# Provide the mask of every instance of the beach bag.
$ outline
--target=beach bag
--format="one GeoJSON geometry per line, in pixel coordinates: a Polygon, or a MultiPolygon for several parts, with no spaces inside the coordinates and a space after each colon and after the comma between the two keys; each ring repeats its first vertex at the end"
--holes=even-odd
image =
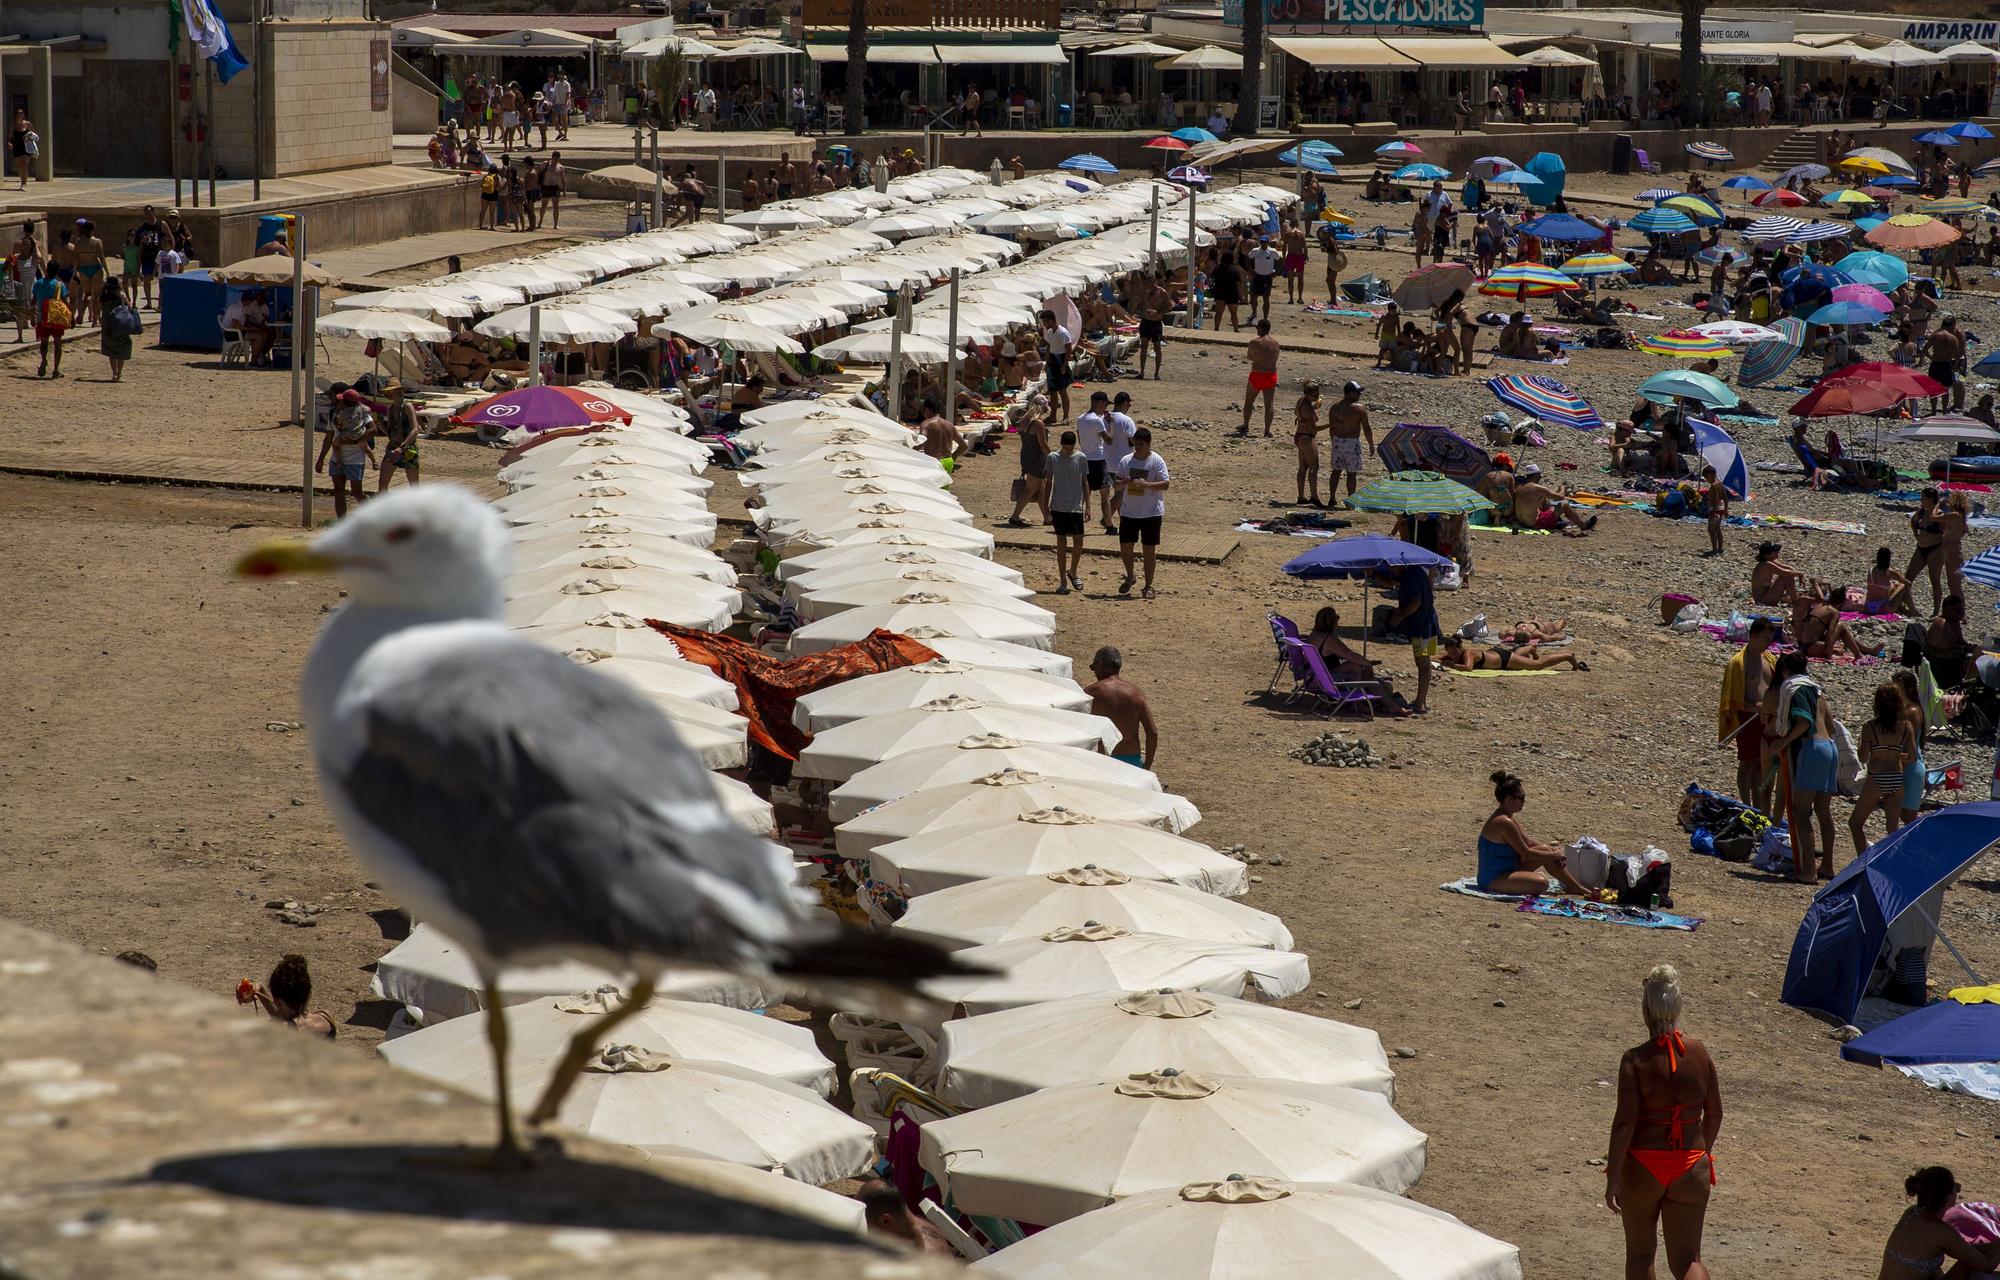
{"type": "Polygon", "coordinates": [[[1780,826],[1766,832],[1751,860],[1752,867],[1760,871],[1787,874],[1794,870],[1794,857],[1788,827],[1780,826]]]}
{"type": "Polygon", "coordinates": [[[107,322],[113,327],[113,332],[134,338],[144,332],[144,325],[137,311],[128,304],[120,304],[111,311],[107,317],[107,322]]]}
{"type": "Polygon", "coordinates": [[[72,312],[67,303],[60,297],[51,297],[44,306],[43,323],[52,326],[68,326],[72,319],[72,312]]]}
{"type": "Polygon", "coordinates": [[[1019,503],[1022,499],[1025,491],[1026,478],[1017,476],[1011,483],[1009,493],[1009,500],[1019,503]]]}
{"type": "Polygon", "coordinates": [[[1682,606],[1668,628],[1678,634],[1690,634],[1699,630],[1705,618],[1705,611],[1702,605],[1697,602],[1682,606]]]}
{"type": "Polygon", "coordinates": [[[1663,851],[1650,848],[1641,855],[1611,857],[1605,887],[1614,892],[1618,905],[1648,907],[1656,894],[1662,908],[1671,909],[1671,862],[1663,851]]]}
{"type": "Polygon", "coordinates": [[[1862,767],[1854,744],[1845,724],[1835,718],[1832,722],[1831,737],[1835,744],[1838,756],[1837,785],[1842,793],[1850,796],[1859,794],[1862,767]]]}
{"type": "Polygon", "coordinates": [[[1611,857],[1608,847],[1595,838],[1586,836],[1577,838],[1564,848],[1570,871],[1582,884],[1594,889],[1604,887],[1608,879],[1611,857]]]}

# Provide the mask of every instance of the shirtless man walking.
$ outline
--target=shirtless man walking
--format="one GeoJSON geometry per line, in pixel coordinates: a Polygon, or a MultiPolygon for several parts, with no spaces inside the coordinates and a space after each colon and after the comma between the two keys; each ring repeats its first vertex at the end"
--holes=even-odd
{"type": "Polygon", "coordinates": [[[1307,235],[1303,227],[1296,223],[1286,224],[1282,237],[1283,267],[1287,284],[1287,304],[1303,304],[1305,300],[1305,270],[1307,262],[1307,235]]]}
{"type": "Polygon", "coordinates": [[[1933,413],[1941,412],[1948,395],[1953,411],[1963,410],[1965,390],[1959,376],[1959,363],[1965,354],[1965,345],[1954,317],[1946,316],[1925,342],[1924,351],[1929,360],[1928,376],[1946,389],[1946,393],[1932,399],[1930,408],[1933,413]]]}
{"type": "Polygon", "coordinates": [[[1350,380],[1344,384],[1340,401],[1328,410],[1327,427],[1329,436],[1328,505],[1336,509],[1343,504],[1338,492],[1342,474],[1345,473],[1347,504],[1350,508],[1364,460],[1363,441],[1371,452],[1375,446],[1368,412],[1360,401],[1364,390],[1359,382],[1350,380]]]}
{"type": "Polygon", "coordinates": [[[1281,350],[1279,343],[1270,336],[1271,325],[1268,319],[1259,319],[1256,325],[1257,336],[1247,344],[1246,351],[1249,367],[1243,406],[1243,419],[1238,435],[1248,436],[1252,411],[1259,392],[1263,399],[1264,437],[1271,438],[1275,407],[1275,392],[1278,382],[1277,366],[1281,350]]]}
{"type": "Polygon", "coordinates": [[[1156,756],[1159,736],[1146,697],[1140,689],[1122,676],[1123,654],[1115,647],[1105,646],[1097,650],[1090,663],[1090,670],[1097,679],[1083,690],[1092,699],[1091,713],[1109,718],[1118,728],[1122,737],[1112,755],[1115,759],[1151,770],[1156,756]]]}
{"type": "Polygon", "coordinates": [[[963,435],[943,416],[940,402],[935,396],[925,400],[926,416],[918,428],[924,437],[921,447],[923,453],[942,462],[949,460],[954,464],[965,453],[966,445],[963,435]]]}
{"type": "Polygon", "coordinates": [[[78,326],[99,324],[101,320],[101,294],[105,261],[105,245],[95,232],[94,223],[80,218],[78,222],[78,236],[75,248],[75,266],[77,285],[72,291],[74,316],[73,323],[78,326]]]}
{"type": "Polygon", "coordinates": [[[1172,304],[1171,294],[1156,275],[1148,279],[1137,307],[1139,344],[1138,377],[1143,380],[1147,353],[1149,346],[1154,354],[1155,380],[1160,380],[1163,363],[1163,345],[1164,319],[1172,304]]]}

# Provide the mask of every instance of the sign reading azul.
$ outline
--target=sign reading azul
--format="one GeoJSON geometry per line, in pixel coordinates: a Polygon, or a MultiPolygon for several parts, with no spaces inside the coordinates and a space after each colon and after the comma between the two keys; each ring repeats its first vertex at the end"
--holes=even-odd
{"type": "Polygon", "coordinates": [[[1901,38],[1911,44],[1944,46],[1964,42],[1992,43],[2000,36],[2000,22],[1985,20],[1973,21],[1915,21],[1908,23],[1901,38]]]}
{"type": "MultiPolygon", "coordinates": [[[[1264,0],[1267,22],[1274,24],[1319,24],[1365,27],[1472,28],[1483,24],[1484,0],[1264,0]]],[[[1226,25],[1241,26],[1243,0],[1224,0],[1223,18],[1226,25]]]]}

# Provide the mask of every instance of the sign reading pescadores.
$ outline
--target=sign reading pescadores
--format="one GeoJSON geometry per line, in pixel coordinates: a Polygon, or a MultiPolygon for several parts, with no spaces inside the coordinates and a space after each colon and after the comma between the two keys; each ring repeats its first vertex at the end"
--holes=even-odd
{"type": "MultiPolygon", "coordinates": [[[[1263,0],[1268,24],[1327,24],[1350,28],[1414,28],[1457,29],[1477,28],[1483,24],[1484,0],[1263,0]]],[[[1243,0],[1224,0],[1223,19],[1226,25],[1241,26],[1243,0]]]]}

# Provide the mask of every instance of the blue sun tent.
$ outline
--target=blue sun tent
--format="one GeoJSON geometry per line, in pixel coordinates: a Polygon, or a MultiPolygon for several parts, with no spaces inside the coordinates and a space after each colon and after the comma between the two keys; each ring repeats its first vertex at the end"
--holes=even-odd
{"type": "Polygon", "coordinates": [[[1977,859],[2000,843],[2000,802],[1979,802],[1951,806],[1929,814],[1878,841],[1829,881],[1814,897],[1797,932],[1780,997],[1785,1004],[1852,1023],[1863,998],[1878,993],[1920,1004],[1930,943],[1939,936],[1936,923],[1944,889],[1977,859]]]}
{"type": "Polygon", "coordinates": [[[2000,1006],[1987,1002],[1967,1004],[1948,997],[1888,1023],[1842,1046],[1840,1053],[1845,1060],[1876,1066],[1911,1066],[1947,1063],[1975,1064],[2000,1062],[2000,1006]]]}
{"type": "Polygon", "coordinates": [[[1522,168],[1536,180],[1533,184],[1522,184],[1523,195],[1537,205],[1549,205],[1563,194],[1567,176],[1565,163],[1559,155],[1551,152],[1541,152],[1532,157],[1522,168]]]}

